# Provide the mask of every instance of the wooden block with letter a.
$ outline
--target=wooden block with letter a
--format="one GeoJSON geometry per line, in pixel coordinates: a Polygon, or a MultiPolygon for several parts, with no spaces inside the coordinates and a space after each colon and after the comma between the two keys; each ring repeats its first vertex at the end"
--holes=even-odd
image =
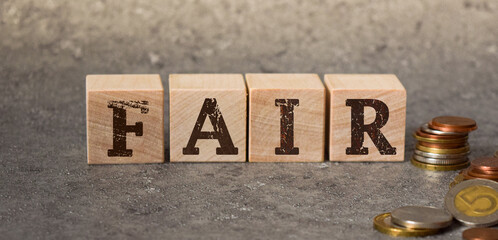
{"type": "Polygon", "coordinates": [[[325,118],[325,110],[326,90],[317,74],[246,74],[246,79],[249,90],[249,162],[319,162],[324,160],[325,118]]]}
{"type": "Polygon", "coordinates": [[[87,146],[88,164],[113,164],[136,163],[164,163],[164,93],[162,83],[159,75],[88,75],[86,79],[87,125],[87,146]]]}
{"type": "Polygon", "coordinates": [[[406,90],[396,76],[391,74],[364,74],[327,74],[324,80],[329,92],[330,112],[329,156],[331,161],[404,161],[406,107],[406,90]]]}
{"type": "Polygon", "coordinates": [[[242,74],[173,74],[169,76],[170,98],[170,162],[245,162],[246,154],[246,118],[247,92],[242,74]]]}

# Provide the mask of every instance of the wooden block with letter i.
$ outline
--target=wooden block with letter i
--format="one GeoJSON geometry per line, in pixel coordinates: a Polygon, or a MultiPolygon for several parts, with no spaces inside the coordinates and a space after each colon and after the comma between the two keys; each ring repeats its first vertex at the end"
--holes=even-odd
{"type": "Polygon", "coordinates": [[[173,74],[169,76],[170,96],[170,162],[245,162],[246,156],[246,120],[247,91],[242,74],[173,74]]]}
{"type": "Polygon", "coordinates": [[[331,161],[404,161],[406,108],[406,90],[396,76],[391,74],[327,74],[324,80],[329,92],[330,108],[330,115],[329,152],[331,161]]]}
{"type": "Polygon", "coordinates": [[[88,164],[114,164],[137,163],[164,163],[164,93],[162,83],[159,75],[88,75],[86,79],[87,123],[87,146],[88,164]]]}
{"type": "Polygon", "coordinates": [[[249,90],[249,162],[319,162],[324,160],[325,118],[325,110],[326,90],[317,74],[246,74],[246,79],[249,90]]]}

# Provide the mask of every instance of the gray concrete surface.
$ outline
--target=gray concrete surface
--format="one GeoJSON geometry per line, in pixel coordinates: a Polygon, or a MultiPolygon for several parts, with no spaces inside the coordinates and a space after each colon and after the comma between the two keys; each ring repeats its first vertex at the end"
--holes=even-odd
{"type": "MultiPolygon", "coordinates": [[[[0,239],[350,239],[383,239],[388,237],[372,229],[372,217],[400,206],[414,204],[442,207],[444,196],[455,172],[430,172],[417,169],[408,162],[397,163],[229,164],[175,164],[108,166],[88,166],[86,162],[84,78],[86,74],[105,73],[160,73],[165,84],[169,73],[313,72],[318,73],[396,73],[408,91],[407,135],[435,115],[450,114],[469,116],[477,120],[480,129],[471,135],[472,157],[492,154],[498,147],[498,2],[481,0],[413,1],[229,1],[4,1],[0,4],[0,239]]],[[[426,239],[458,239],[465,228],[455,223],[447,232],[426,239]]],[[[406,137],[407,161],[413,150],[414,140],[406,137]]]]}

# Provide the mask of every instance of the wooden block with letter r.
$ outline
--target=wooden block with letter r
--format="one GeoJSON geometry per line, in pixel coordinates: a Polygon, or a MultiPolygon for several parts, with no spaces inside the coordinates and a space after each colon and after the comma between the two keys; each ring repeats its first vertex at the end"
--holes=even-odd
{"type": "Polygon", "coordinates": [[[325,118],[325,110],[326,90],[317,74],[246,74],[246,79],[249,90],[249,162],[319,162],[324,160],[325,118]]]}
{"type": "Polygon", "coordinates": [[[87,146],[88,164],[113,164],[136,163],[164,163],[164,91],[159,75],[87,75],[86,80],[87,122],[87,146]]]}
{"type": "Polygon", "coordinates": [[[391,74],[326,74],[324,80],[328,90],[330,103],[330,111],[329,156],[331,161],[404,161],[406,108],[406,90],[396,76],[391,74]]]}
{"type": "Polygon", "coordinates": [[[242,74],[171,74],[169,78],[170,96],[170,162],[245,162],[246,156],[246,120],[247,91],[242,74]]]}

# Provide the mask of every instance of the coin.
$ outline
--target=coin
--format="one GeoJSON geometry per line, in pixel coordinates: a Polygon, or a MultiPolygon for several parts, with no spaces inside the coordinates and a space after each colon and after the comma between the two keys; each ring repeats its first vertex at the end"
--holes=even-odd
{"type": "Polygon", "coordinates": [[[479,168],[472,167],[472,171],[476,173],[488,175],[494,175],[498,176],[498,171],[488,170],[483,170],[479,168]]]}
{"type": "Polygon", "coordinates": [[[472,228],[465,230],[462,234],[462,238],[466,240],[497,240],[498,238],[498,229],[488,228],[472,228]]]}
{"type": "MultiPolygon", "coordinates": [[[[463,137],[447,139],[440,138],[426,137],[419,135],[418,130],[417,132],[413,134],[413,137],[419,141],[431,143],[464,143],[467,141],[468,137],[463,137]]],[[[436,136],[438,135],[434,135],[432,136],[436,136]]],[[[448,136],[444,136],[442,137],[446,137],[448,136]]]]}
{"type": "Polygon", "coordinates": [[[498,159],[493,157],[483,157],[479,158],[472,160],[471,165],[474,168],[482,170],[491,171],[498,171],[498,159]]]}
{"type": "Polygon", "coordinates": [[[470,149],[470,148],[467,144],[465,147],[450,149],[431,148],[423,146],[417,143],[416,145],[416,149],[426,152],[432,153],[445,154],[452,154],[468,152],[470,149]]]}
{"type": "Polygon", "coordinates": [[[432,158],[440,158],[445,159],[450,158],[448,159],[457,158],[461,158],[466,157],[471,153],[469,152],[460,153],[452,154],[446,154],[434,153],[424,152],[417,149],[415,149],[415,154],[425,157],[432,158]]]}
{"type": "MultiPolygon", "coordinates": [[[[424,138],[439,140],[462,140],[466,141],[468,138],[468,134],[458,135],[440,135],[428,133],[422,130],[422,127],[421,127],[414,133],[417,135],[424,138]]],[[[458,133],[456,134],[460,134],[462,133],[458,133]]]]}
{"type": "Polygon", "coordinates": [[[492,178],[493,176],[494,175],[489,176],[489,175],[480,176],[476,176],[476,173],[471,170],[474,170],[471,168],[466,168],[468,169],[464,169],[462,172],[463,175],[465,180],[474,179],[486,179],[496,181],[498,181],[498,180],[492,178]],[[472,175],[470,173],[471,171],[473,172],[472,175]]]}
{"type": "Polygon", "coordinates": [[[498,223],[498,183],[490,180],[480,179],[473,179],[471,180],[463,181],[449,190],[445,197],[445,205],[447,210],[459,221],[466,225],[480,227],[491,226],[498,223]]]}
{"type": "Polygon", "coordinates": [[[466,142],[458,143],[433,143],[420,141],[417,143],[423,146],[431,148],[448,149],[460,148],[466,146],[467,143],[466,142]]]}
{"type": "Polygon", "coordinates": [[[420,127],[422,131],[428,133],[438,135],[460,136],[468,136],[468,133],[454,132],[449,132],[441,131],[429,128],[429,124],[427,123],[420,127]]]}
{"type": "Polygon", "coordinates": [[[416,154],[414,154],[413,157],[416,160],[420,162],[428,164],[443,165],[452,165],[462,163],[466,163],[468,162],[468,158],[466,157],[458,159],[441,159],[424,157],[416,154]]]}
{"type": "Polygon", "coordinates": [[[463,173],[461,172],[454,178],[453,182],[450,183],[449,187],[451,188],[463,181],[465,180],[464,177],[463,173]]]}
{"type": "Polygon", "coordinates": [[[382,233],[392,236],[399,237],[397,236],[406,237],[410,237],[425,236],[434,234],[438,232],[438,229],[410,229],[401,227],[394,225],[391,221],[391,213],[384,213],[375,217],[373,223],[375,229],[382,233]]]}
{"type": "Polygon", "coordinates": [[[470,176],[468,173],[469,169],[464,169],[462,172],[462,174],[464,178],[464,180],[475,179],[476,179],[476,177],[470,176]]]}
{"type": "Polygon", "coordinates": [[[429,125],[430,128],[437,130],[449,132],[462,132],[467,133],[477,129],[477,125],[476,122],[472,119],[463,117],[451,116],[438,116],[440,117],[433,118],[429,125]]]}
{"type": "Polygon", "coordinates": [[[417,149],[415,149],[414,152],[416,154],[424,157],[442,159],[449,159],[462,158],[467,157],[470,152],[467,152],[455,154],[442,154],[432,153],[421,151],[417,149]]]}
{"type": "Polygon", "coordinates": [[[467,167],[468,166],[468,162],[460,163],[462,164],[448,165],[440,165],[423,163],[416,160],[412,158],[411,161],[412,165],[413,165],[416,167],[427,170],[438,171],[452,171],[462,169],[467,167]]]}
{"type": "Polygon", "coordinates": [[[452,224],[453,217],[449,213],[444,210],[432,207],[418,206],[406,206],[395,209],[391,213],[391,222],[397,225],[408,228],[413,229],[439,229],[447,227],[452,224]]]}
{"type": "Polygon", "coordinates": [[[471,168],[467,171],[467,174],[473,177],[477,178],[481,178],[486,179],[493,180],[497,181],[498,179],[498,175],[495,175],[485,174],[473,171],[475,169],[471,168]]]}

